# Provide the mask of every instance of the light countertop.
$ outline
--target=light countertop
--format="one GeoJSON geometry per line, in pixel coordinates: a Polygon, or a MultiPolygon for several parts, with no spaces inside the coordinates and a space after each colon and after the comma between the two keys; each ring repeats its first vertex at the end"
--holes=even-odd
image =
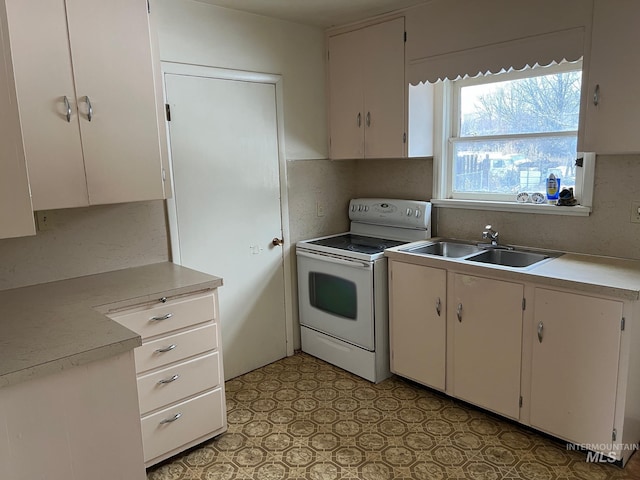
{"type": "Polygon", "coordinates": [[[220,287],[223,279],[170,263],[166,262],[14,289],[0,291],[0,303],[3,313],[0,323],[0,388],[65,369],[114,356],[132,349],[141,344],[140,336],[103,315],[108,310],[125,307],[158,299],[164,296],[176,295],[220,287]]]}
{"type": "MultiPolygon", "coordinates": [[[[439,268],[445,268],[472,275],[497,277],[509,280],[534,283],[544,286],[571,289],[590,294],[630,300],[640,300],[640,261],[636,260],[571,253],[565,253],[559,257],[550,259],[526,268],[504,267],[461,260],[401,252],[409,245],[404,245],[386,250],[386,256],[396,260],[439,268]]],[[[410,244],[414,245],[431,243],[423,241],[410,244]]]]}

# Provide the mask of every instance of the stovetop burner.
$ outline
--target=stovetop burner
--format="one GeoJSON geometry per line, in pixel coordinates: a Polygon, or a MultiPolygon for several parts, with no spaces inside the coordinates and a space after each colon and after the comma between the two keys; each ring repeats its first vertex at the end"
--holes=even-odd
{"type": "Polygon", "coordinates": [[[401,245],[407,242],[365,236],[353,234],[347,234],[313,241],[308,243],[366,254],[374,254],[383,252],[385,249],[401,245]]]}

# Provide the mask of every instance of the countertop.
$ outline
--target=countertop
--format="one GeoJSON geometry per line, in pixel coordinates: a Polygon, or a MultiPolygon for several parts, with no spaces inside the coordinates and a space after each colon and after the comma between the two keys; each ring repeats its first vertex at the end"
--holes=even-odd
{"type": "Polygon", "coordinates": [[[147,302],[164,296],[181,294],[220,287],[223,279],[167,262],[159,263],[20,288],[0,291],[0,302],[3,314],[0,324],[0,387],[8,386],[34,378],[117,355],[141,345],[141,340],[138,334],[129,330],[104,315],[109,310],[147,302]]]}
{"type": "Polygon", "coordinates": [[[385,255],[391,259],[439,268],[446,268],[471,275],[490,276],[515,281],[530,282],[551,287],[571,289],[591,294],[635,301],[640,299],[640,261],[636,260],[580,254],[567,252],[557,258],[553,258],[527,268],[517,268],[475,263],[470,261],[408,253],[400,250],[414,246],[427,244],[438,239],[433,239],[429,241],[422,241],[386,250],[385,255]]]}

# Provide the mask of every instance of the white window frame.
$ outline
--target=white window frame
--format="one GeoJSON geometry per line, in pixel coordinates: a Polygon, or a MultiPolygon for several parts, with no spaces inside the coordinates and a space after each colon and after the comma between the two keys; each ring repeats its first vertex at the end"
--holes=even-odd
{"type": "MultiPolygon", "coordinates": [[[[466,141],[469,137],[459,138],[459,93],[461,87],[497,81],[495,74],[451,81],[441,81],[434,85],[434,180],[432,204],[441,207],[545,214],[587,216],[591,213],[593,193],[595,162],[595,153],[579,153],[577,158],[583,158],[583,167],[576,170],[576,197],[578,205],[570,207],[560,207],[555,205],[524,203],[517,203],[514,197],[494,195],[492,200],[487,199],[487,195],[467,193],[463,198],[455,198],[452,187],[452,174],[453,162],[452,157],[453,145],[457,140],[466,141]]],[[[532,69],[499,74],[501,79],[515,79],[574,70],[582,63],[573,63],[564,63],[540,69],[532,75],[532,69]]],[[[513,139],[565,135],[578,135],[577,131],[570,132],[476,137],[484,139],[513,139]]]]}

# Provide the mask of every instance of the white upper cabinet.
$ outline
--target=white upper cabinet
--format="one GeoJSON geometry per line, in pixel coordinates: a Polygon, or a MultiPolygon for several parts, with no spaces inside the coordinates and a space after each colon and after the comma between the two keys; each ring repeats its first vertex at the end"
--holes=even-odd
{"type": "Polygon", "coordinates": [[[404,34],[404,18],[399,18],[358,30],[329,37],[328,43],[329,55],[329,113],[330,155],[332,159],[376,158],[399,158],[405,156],[406,135],[405,129],[404,34]]]}
{"type": "Polygon", "coordinates": [[[635,85],[640,75],[640,55],[636,47],[640,42],[640,3],[636,0],[595,0],[591,52],[588,76],[585,124],[585,132],[581,150],[586,151],[593,151],[599,154],[634,153],[640,152],[640,137],[637,132],[640,121],[640,98],[637,94],[635,85]]]}
{"type": "MultiPolygon", "coordinates": [[[[16,237],[36,234],[23,148],[18,135],[20,128],[18,113],[15,98],[15,92],[13,74],[10,62],[4,61],[0,63],[0,103],[3,107],[3,111],[0,117],[0,238],[16,237]]],[[[1,45],[5,51],[8,43],[8,36],[6,30],[1,27],[5,22],[4,11],[0,10],[0,39],[1,45]]]]}
{"type": "Polygon", "coordinates": [[[163,122],[158,113],[152,56],[149,17],[146,0],[107,2],[92,0],[5,0],[23,142],[35,210],[62,208],[164,198],[163,167],[161,149],[163,122]]]}

